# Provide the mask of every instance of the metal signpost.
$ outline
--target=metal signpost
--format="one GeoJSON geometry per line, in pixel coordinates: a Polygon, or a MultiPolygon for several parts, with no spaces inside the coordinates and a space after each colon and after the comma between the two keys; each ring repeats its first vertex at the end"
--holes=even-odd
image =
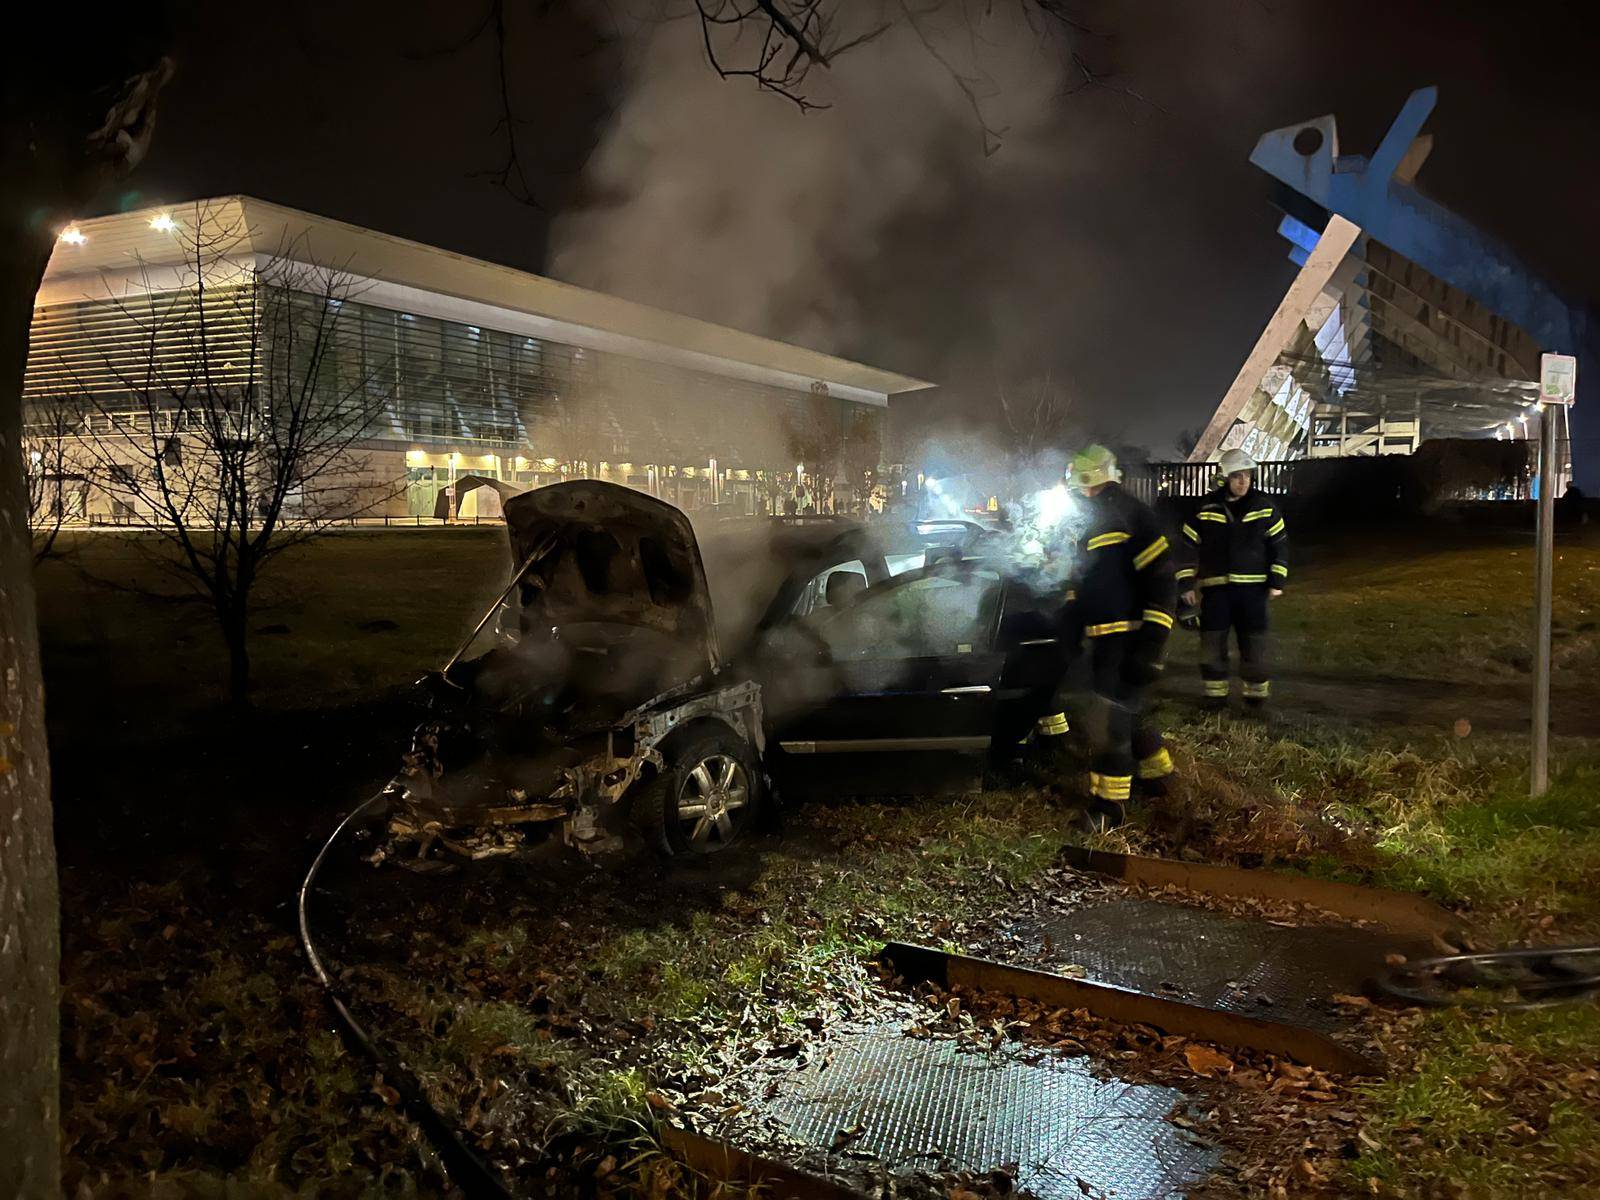
{"type": "Polygon", "coordinates": [[[1553,568],[1554,486],[1557,473],[1557,406],[1570,406],[1575,400],[1576,358],[1548,353],[1541,357],[1540,388],[1540,445],[1537,472],[1538,483],[1535,579],[1535,638],[1533,670],[1533,729],[1530,796],[1541,797],[1548,788],[1553,568]]]}

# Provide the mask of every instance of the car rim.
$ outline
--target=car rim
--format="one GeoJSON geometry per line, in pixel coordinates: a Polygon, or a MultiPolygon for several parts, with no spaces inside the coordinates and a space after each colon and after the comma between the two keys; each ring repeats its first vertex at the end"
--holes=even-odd
{"type": "Polygon", "coordinates": [[[693,848],[706,850],[719,848],[733,839],[741,816],[749,800],[749,787],[745,767],[731,755],[716,754],[704,758],[683,776],[678,795],[678,817],[684,836],[693,848]]]}

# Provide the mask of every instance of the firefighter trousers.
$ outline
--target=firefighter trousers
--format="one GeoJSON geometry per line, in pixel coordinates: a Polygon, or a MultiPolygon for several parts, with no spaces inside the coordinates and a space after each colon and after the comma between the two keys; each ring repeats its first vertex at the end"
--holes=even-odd
{"type": "Polygon", "coordinates": [[[1092,696],[1086,725],[1091,749],[1089,788],[1091,796],[1124,804],[1131,796],[1135,773],[1146,790],[1159,791],[1174,768],[1159,729],[1150,722],[1145,711],[1145,687],[1128,677],[1131,634],[1110,634],[1089,640],[1092,696]]]}
{"type": "Polygon", "coordinates": [[[1201,654],[1200,670],[1205,698],[1214,703],[1225,702],[1229,693],[1230,666],[1229,637],[1231,631],[1237,641],[1239,652],[1239,671],[1246,703],[1261,704],[1268,698],[1270,690],[1268,651],[1268,587],[1258,584],[1224,584],[1207,588],[1202,591],[1200,616],[1201,654]]]}

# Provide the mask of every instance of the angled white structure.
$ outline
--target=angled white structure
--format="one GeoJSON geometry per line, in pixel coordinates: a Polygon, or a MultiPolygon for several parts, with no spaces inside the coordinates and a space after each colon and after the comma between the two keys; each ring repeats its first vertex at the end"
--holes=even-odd
{"type": "Polygon", "coordinates": [[[1210,462],[1225,448],[1242,446],[1260,459],[1411,453],[1425,436],[1508,437],[1519,434],[1518,419],[1536,397],[1539,356],[1543,350],[1589,357],[1586,310],[1569,305],[1504,247],[1418,192],[1413,184],[1434,143],[1422,129],[1437,100],[1435,88],[1413,92],[1372,157],[1341,153],[1336,120],[1330,115],[1262,135],[1250,160],[1277,181],[1276,202],[1283,213],[1278,229],[1300,271],[1220,403],[1189,461],[1210,462]]]}

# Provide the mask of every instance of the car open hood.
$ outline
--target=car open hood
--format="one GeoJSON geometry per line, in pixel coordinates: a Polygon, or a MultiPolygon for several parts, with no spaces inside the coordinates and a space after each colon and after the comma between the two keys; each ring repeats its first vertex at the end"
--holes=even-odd
{"type": "Polygon", "coordinates": [[[688,518],[681,510],[641,492],[606,482],[581,480],[538,488],[506,499],[503,507],[514,561],[519,565],[538,554],[520,588],[524,617],[534,625],[555,627],[580,623],[623,625],[652,630],[675,639],[680,649],[703,653],[705,667],[713,673],[721,667],[713,613],[700,552],[688,518]]]}

